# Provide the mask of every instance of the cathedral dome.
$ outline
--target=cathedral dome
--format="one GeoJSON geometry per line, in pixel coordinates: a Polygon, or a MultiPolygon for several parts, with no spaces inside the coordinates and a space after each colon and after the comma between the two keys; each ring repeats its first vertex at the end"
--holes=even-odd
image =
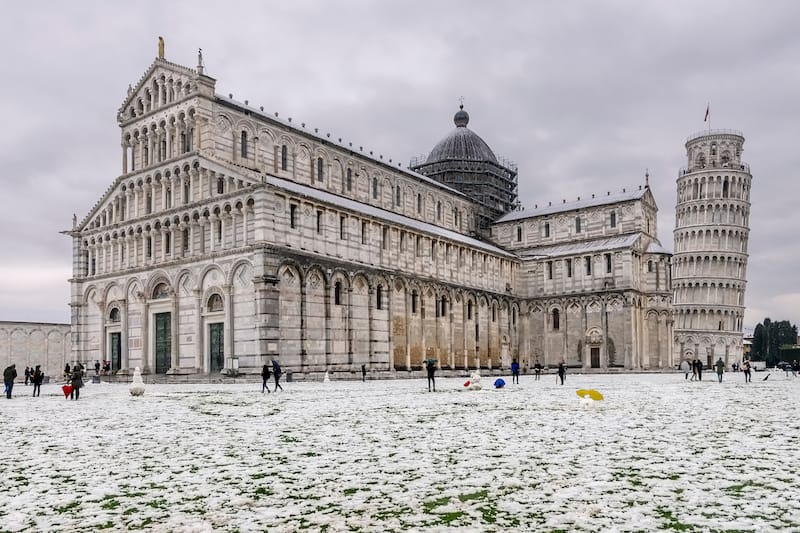
{"type": "Polygon", "coordinates": [[[425,164],[443,161],[459,160],[470,161],[489,161],[498,165],[497,158],[485,141],[473,131],[467,128],[469,116],[461,105],[459,110],[454,117],[456,128],[436,144],[426,160],[425,164]]]}

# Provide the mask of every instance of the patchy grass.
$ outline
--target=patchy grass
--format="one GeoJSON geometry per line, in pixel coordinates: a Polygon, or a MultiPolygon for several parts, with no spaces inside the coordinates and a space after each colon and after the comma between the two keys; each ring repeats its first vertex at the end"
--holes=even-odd
{"type": "Polygon", "coordinates": [[[463,502],[474,500],[481,500],[485,499],[488,495],[488,490],[484,489],[476,492],[458,495],[458,499],[463,502]]]}

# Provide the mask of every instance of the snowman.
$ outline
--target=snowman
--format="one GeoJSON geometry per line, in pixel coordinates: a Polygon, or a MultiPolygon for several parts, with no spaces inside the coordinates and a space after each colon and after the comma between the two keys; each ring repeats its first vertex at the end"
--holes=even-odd
{"type": "Polygon", "coordinates": [[[134,371],[133,379],[132,383],[129,388],[130,394],[134,396],[141,396],[144,394],[145,388],[139,367],[136,367],[134,371]]]}

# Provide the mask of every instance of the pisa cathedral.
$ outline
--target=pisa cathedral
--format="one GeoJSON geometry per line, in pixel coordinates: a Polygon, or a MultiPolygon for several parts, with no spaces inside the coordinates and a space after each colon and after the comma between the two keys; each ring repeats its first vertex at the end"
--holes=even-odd
{"type": "MultiPolygon", "coordinates": [[[[302,374],[361,369],[390,376],[419,368],[431,357],[441,369],[507,368],[515,357],[527,368],[537,361],[553,367],[563,360],[573,368],[668,369],[689,352],[701,349],[702,321],[681,323],[692,328],[676,348],[671,255],[657,240],[657,205],[648,185],[553,205],[517,208],[517,167],[496,157],[487,143],[468,127],[469,115],[462,108],[454,115],[454,127],[427,156],[406,167],[390,159],[215,92],[215,80],[205,73],[201,55],[193,69],[166,61],[162,48],[152,65],[129,91],[117,115],[121,136],[121,172],[85,217],[72,219],[73,273],[71,284],[71,360],[80,361],[110,360],[114,370],[125,373],[138,366],[148,373],[205,374],[235,371],[256,374],[263,363],[276,358],[286,370],[302,374]]],[[[724,326],[741,351],[741,312],[724,326]]],[[[692,190],[689,178],[680,177],[679,186],[692,190]]],[[[732,317],[742,308],[728,307],[732,317]]]]}

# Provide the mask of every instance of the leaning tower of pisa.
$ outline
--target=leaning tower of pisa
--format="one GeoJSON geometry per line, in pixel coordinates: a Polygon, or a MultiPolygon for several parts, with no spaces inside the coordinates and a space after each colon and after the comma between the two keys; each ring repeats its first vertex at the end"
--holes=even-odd
{"type": "Polygon", "coordinates": [[[728,130],[708,130],[689,137],[686,142],[687,166],[681,170],[677,179],[676,225],[674,230],[673,289],[675,348],[679,360],[698,358],[708,366],[721,357],[728,365],[742,360],[742,326],[747,269],[751,176],[749,166],[741,160],[744,137],[741,132],[728,130]]]}

